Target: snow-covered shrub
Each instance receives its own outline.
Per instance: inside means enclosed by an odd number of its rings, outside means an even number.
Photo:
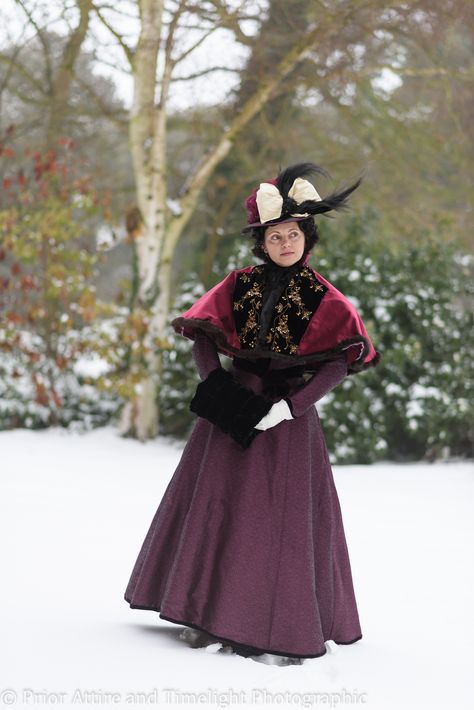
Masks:
[[[97,378],[83,375],[76,367],[91,349],[86,337],[87,327],[99,323],[103,311],[110,310],[97,302],[93,281],[101,255],[94,241],[93,220],[107,214],[107,194],[98,194],[91,176],[82,174],[81,161],[75,153],[72,141],[61,139],[57,149],[44,152],[28,150],[17,155],[14,147],[6,147],[0,140],[0,154],[5,160],[2,164],[2,190],[0,194],[0,307],[1,314],[0,339],[0,428],[27,427],[35,428],[56,425],[69,426],[75,423],[85,428],[104,424],[115,412],[119,402],[116,391],[98,393]]]
[[[97,368],[103,368],[103,362],[87,360],[87,356],[67,365],[67,359],[48,355],[45,343],[39,334],[17,330],[14,335],[1,328],[0,333],[0,429],[23,428],[38,429],[54,425],[82,431],[104,425],[113,419],[120,405],[120,400],[114,392],[103,392],[96,387]],[[59,351],[67,351],[68,341],[77,341],[80,336],[71,332],[60,339]]]
[[[383,459],[400,461],[474,455],[473,407],[474,381],[472,354],[474,344],[473,285],[474,261],[455,240],[444,241],[437,235],[419,235],[416,243],[405,245],[382,244],[375,237],[378,223],[377,214],[371,209],[361,218],[351,219],[348,233],[341,236],[336,227],[323,225],[321,244],[317,246],[312,265],[351,300],[359,310],[375,346],[384,355],[377,368],[348,377],[324,402],[324,425],[329,445],[337,462],[362,463]]]

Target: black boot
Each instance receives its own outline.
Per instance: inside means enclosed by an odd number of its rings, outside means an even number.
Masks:
[[[234,642],[230,644],[232,648],[234,653],[241,656],[246,657],[264,654],[266,652],[256,648],[248,645],[240,644]]]

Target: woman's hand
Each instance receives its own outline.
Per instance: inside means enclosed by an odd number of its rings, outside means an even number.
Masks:
[[[256,424],[254,428],[264,431],[276,425],[282,421],[293,419],[288,403],[283,399],[274,404],[267,414]]]

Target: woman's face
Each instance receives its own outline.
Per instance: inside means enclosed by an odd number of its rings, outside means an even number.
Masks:
[[[264,234],[263,249],[273,262],[281,266],[290,266],[297,262],[303,255],[305,246],[305,237],[303,232],[295,221],[277,224],[267,227]]]

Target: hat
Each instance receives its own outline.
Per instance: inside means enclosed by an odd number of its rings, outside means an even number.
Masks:
[[[312,162],[305,162],[292,165],[281,171],[277,177],[266,182],[260,183],[259,187],[254,189],[245,202],[247,213],[247,226],[240,231],[244,233],[256,227],[264,226],[291,221],[300,221],[319,213],[324,213],[334,210],[348,209],[347,198],[361,183],[362,177],[349,187],[339,192],[335,191],[323,199],[312,184],[305,177],[314,174],[320,174],[330,178],[328,173],[323,168]]]

